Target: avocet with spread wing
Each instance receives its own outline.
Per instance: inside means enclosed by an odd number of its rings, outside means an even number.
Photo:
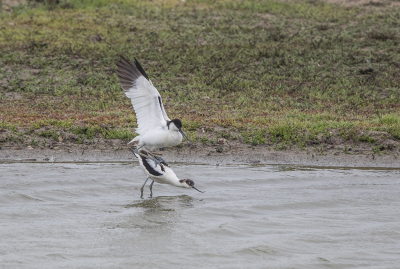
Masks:
[[[182,130],[182,124],[180,119],[176,119],[170,120],[165,111],[160,94],[153,85],[143,68],[136,59],[133,64],[122,56],[117,64],[117,74],[126,96],[131,99],[131,102],[135,111],[138,125],[136,131],[139,135],[127,144],[138,141],[135,153],[141,155],[139,151],[142,147],[149,151],[153,151],[165,147],[175,146],[182,142],[182,136],[190,142],[186,135]],[[155,163],[160,165],[160,161],[165,161],[158,157],[152,158]]]

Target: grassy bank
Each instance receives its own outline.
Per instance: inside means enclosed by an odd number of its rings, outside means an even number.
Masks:
[[[115,64],[121,54],[129,58],[135,57],[142,63],[153,83],[161,93],[170,118],[181,118],[186,132],[192,140],[205,143],[214,143],[219,137],[251,144],[268,144],[278,149],[284,149],[295,145],[304,148],[335,137],[350,141],[368,143],[375,149],[381,141],[372,135],[378,133],[397,142],[400,138],[400,9],[388,2],[384,5],[369,5],[350,8],[316,1],[164,1],[71,1],[54,4],[33,3],[10,7],[3,3],[0,18],[0,125],[1,143],[23,143],[33,145],[50,141],[70,141],[74,143],[95,143],[97,138],[129,140],[133,138],[136,119],[129,101],[124,95],[115,73]]]

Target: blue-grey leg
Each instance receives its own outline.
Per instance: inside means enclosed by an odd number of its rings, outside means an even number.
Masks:
[[[163,158],[159,156],[154,156],[153,154],[154,158],[155,158],[160,162],[165,164],[165,165],[169,166],[169,165]]]
[[[148,154],[152,157],[160,162],[165,164],[165,165],[169,166],[168,164],[162,157],[154,155],[153,153],[149,152],[146,153]]]
[[[143,145],[141,146],[136,148],[133,152],[139,155],[143,156],[140,152],[139,154],[139,150],[143,147],[145,146]]]
[[[161,166],[161,162],[153,155],[149,152],[148,153],[154,157],[150,157],[148,154],[147,156],[139,152],[139,150],[143,147],[145,146],[143,145],[141,146],[137,148],[136,148],[133,152],[131,148],[129,148],[132,152],[138,155],[142,156],[146,158],[148,158],[154,161],[157,167],[157,163],[160,167]]]
[[[143,191],[144,187],[147,182],[149,178],[148,177],[142,186],[140,190],[141,190],[141,198],[143,198]]]
[[[154,183],[154,180],[153,180],[149,187],[150,189],[151,194],[150,195],[152,198],[152,187]]]
[[[154,154],[150,152],[146,152],[153,157],[155,159],[161,163],[163,163],[167,166],[169,166],[169,165],[162,157],[154,155]]]

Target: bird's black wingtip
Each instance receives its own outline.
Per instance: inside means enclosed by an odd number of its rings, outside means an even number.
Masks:
[[[145,71],[136,58],[134,57],[135,62],[134,62],[136,66],[136,67],[144,77],[148,80],[149,80],[149,78]]]
[[[119,61],[116,64],[117,68],[116,72],[119,79],[122,87],[124,91],[128,91],[131,89],[133,85],[135,80],[141,76],[143,76],[148,80],[149,80],[148,76],[138,62],[135,57],[135,59],[134,64],[125,57],[123,55],[119,55],[120,57]]]

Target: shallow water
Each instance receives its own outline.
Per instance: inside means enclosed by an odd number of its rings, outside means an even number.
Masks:
[[[139,189],[145,178],[139,166],[125,163],[12,163],[0,165],[0,268],[399,268],[400,254],[400,170],[311,168],[282,166],[245,166],[173,165],[174,170],[179,177],[193,179],[203,194],[191,189],[183,189],[155,183],[153,187],[153,198],[148,198],[149,189],[145,187],[145,199],[140,199]]]

